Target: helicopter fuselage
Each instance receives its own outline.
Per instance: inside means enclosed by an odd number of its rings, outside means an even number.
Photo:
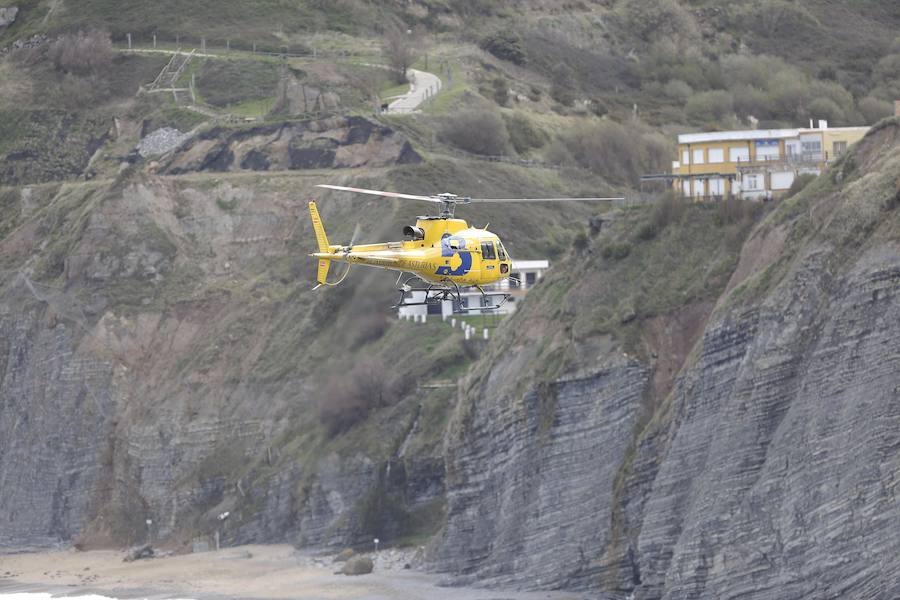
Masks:
[[[438,284],[454,283],[459,286],[482,286],[494,283],[509,277],[511,270],[511,260],[497,235],[485,229],[471,228],[463,219],[447,218],[419,218],[411,240],[349,246],[329,245],[327,253],[322,251],[312,254],[316,258],[412,273],[428,282]]]

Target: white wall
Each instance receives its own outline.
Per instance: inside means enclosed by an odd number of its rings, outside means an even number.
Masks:
[[[771,186],[773,190],[784,190],[789,189],[794,180],[794,171],[785,171],[783,172],[773,172],[771,175]]]

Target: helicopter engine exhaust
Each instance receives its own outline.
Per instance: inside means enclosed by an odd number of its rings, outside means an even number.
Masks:
[[[425,232],[422,228],[415,226],[410,226],[408,225],[403,228],[403,235],[410,237],[414,241],[423,240],[425,236]]]

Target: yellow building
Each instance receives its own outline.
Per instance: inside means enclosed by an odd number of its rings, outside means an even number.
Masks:
[[[869,127],[828,128],[826,121],[819,121],[819,128],[731,131],[684,134],[678,136],[678,160],[673,162],[671,179],[686,197],[701,198],[735,195],[754,199],[775,197],[789,189],[796,176],[803,173],[820,173],[827,165],[865,135]]]

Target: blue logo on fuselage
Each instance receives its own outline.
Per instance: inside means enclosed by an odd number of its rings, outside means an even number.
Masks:
[[[450,265],[445,265],[438,268],[436,272],[437,275],[452,276],[459,276],[467,274],[472,266],[472,259],[471,252],[464,250],[466,243],[464,238],[446,235],[441,240],[442,257],[452,257],[457,252],[462,262],[456,270],[452,269]],[[458,249],[450,248],[450,240],[458,241]]]

